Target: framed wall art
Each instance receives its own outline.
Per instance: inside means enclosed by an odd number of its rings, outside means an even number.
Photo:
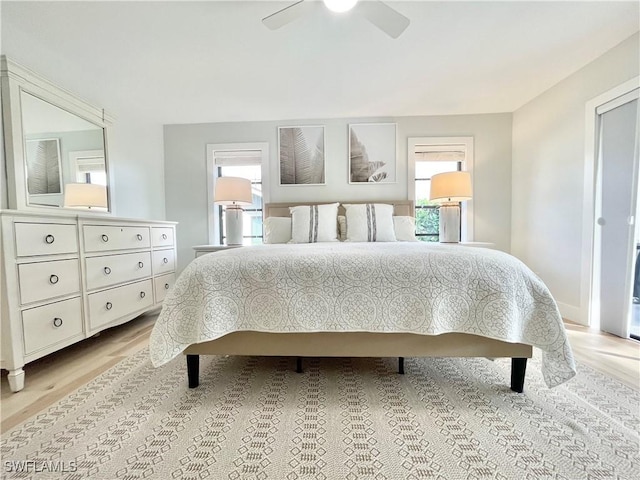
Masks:
[[[396,183],[396,123],[379,123],[377,124],[349,124],[349,183],[354,184],[387,183]]]
[[[324,126],[287,126],[278,128],[278,145],[280,169],[280,185],[325,185],[325,145]]]
[[[29,194],[35,195],[62,194],[62,174],[61,169],[60,146],[58,138],[50,138],[48,139],[42,139],[26,140],[26,147],[27,186]]]

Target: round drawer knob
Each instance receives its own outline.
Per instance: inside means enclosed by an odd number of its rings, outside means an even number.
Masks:
[[[111,271],[110,267],[104,267],[104,272],[107,276],[108,275],[112,272]]]
[[[53,319],[53,323],[54,327],[58,328],[58,327],[62,326],[63,322],[63,321],[61,318],[57,317]]]
[[[143,237],[141,234],[137,234],[136,236],[138,240],[138,241],[142,241]]]
[[[109,237],[105,234],[102,234],[101,238],[104,243],[105,241],[105,243],[109,241]]]
[[[162,235],[162,239],[165,240],[167,239],[167,236],[164,232]]]
[[[107,310],[111,310],[113,305],[112,304],[111,302],[107,302],[105,306]]]
[[[58,275],[52,274],[49,279],[49,281],[52,285],[58,283],[59,279]]]
[[[145,298],[146,294],[144,291],[141,291],[140,294],[140,298]]]
[[[141,260],[139,263],[138,261],[138,266],[139,268],[143,268],[144,266],[143,262]]]
[[[45,236],[45,241],[47,244],[51,244],[54,243],[55,239],[55,237],[53,235],[49,234]]]
[[[165,283],[165,287],[164,285],[165,289],[167,289],[168,290],[170,286],[168,283]]]
[[[168,258],[164,257],[163,260],[163,264],[167,264],[168,262]]]

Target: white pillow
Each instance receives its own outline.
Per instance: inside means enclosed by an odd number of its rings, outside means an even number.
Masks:
[[[292,221],[290,217],[269,217],[264,220],[263,228],[264,226],[264,244],[275,244],[288,243],[292,238]]]
[[[292,219],[292,238],[291,243],[305,243],[328,242],[338,241],[337,236],[337,219],[338,203],[331,204],[290,207]]]
[[[394,216],[393,219],[394,226],[394,230],[397,241],[409,241],[416,242],[418,241],[415,235],[415,218],[411,216]]]
[[[393,242],[397,240],[394,232],[393,215],[394,206],[386,204],[343,204],[346,211],[347,241],[352,242]]]

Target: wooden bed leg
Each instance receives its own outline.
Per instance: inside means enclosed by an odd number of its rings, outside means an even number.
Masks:
[[[523,392],[525,376],[527,362],[527,358],[512,358],[511,383],[511,390],[521,394]]]
[[[301,373],[303,372],[302,367],[302,357],[297,357],[296,364],[296,373]]]
[[[403,374],[405,373],[404,366],[404,357],[398,357],[398,372],[399,374]]]
[[[199,355],[195,355],[187,354],[186,357],[187,362],[188,384],[188,388],[195,388],[199,386]]]

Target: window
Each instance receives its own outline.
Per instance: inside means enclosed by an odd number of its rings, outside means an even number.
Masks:
[[[263,206],[268,200],[268,192],[262,188],[268,185],[268,162],[269,152],[267,143],[256,142],[254,143],[230,144],[213,144],[207,145],[207,169],[209,244],[225,244],[225,208],[213,203],[215,179],[221,176],[232,176],[246,178],[251,181],[253,204],[243,207],[243,245],[261,244],[263,240]]]
[[[461,162],[457,161],[429,161],[429,159],[416,161],[415,170],[415,207],[416,229],[416,238],[422,241],[439,242],[439,210],[438,205],[429,200],[431,177],[436,174],[453,171],[461,170]]]
[[[409,174],[408,195],[415,200],[416,238],[421,241],[432,242],[439,242],[439,206],[429,201],[431,179],[433,175],[446,172],[464,170],[472,171],[473,161],[473,139],[469,137],[456,137],[436,138],[427,137],[423,138],[409,138],[409,161],[408,170]],[[472,241],[472,233],[473,217],[471,211],[470,202],[464,202],[461,211],[461,238],[466,241]]]
[[[107,186],[107,178],[106,173],[104,151],[100,150],[82,151],[69,152],[71,171],[75,173],[75,182],[80,183],[89,183],[103,185]]]
[[[243,219],[243,245],[261,244],[263,237],[263,206],[261,164],[255,165],[229,166],[217,166],[218,177],[223,176],[230,176],[246,178],[251,181],[252,191],[252,205],[243,207],[244,212]],[[217,204],[217,218],[219,227],[219,235],[220,245],[225,244],[225,209],[221,206]]]

